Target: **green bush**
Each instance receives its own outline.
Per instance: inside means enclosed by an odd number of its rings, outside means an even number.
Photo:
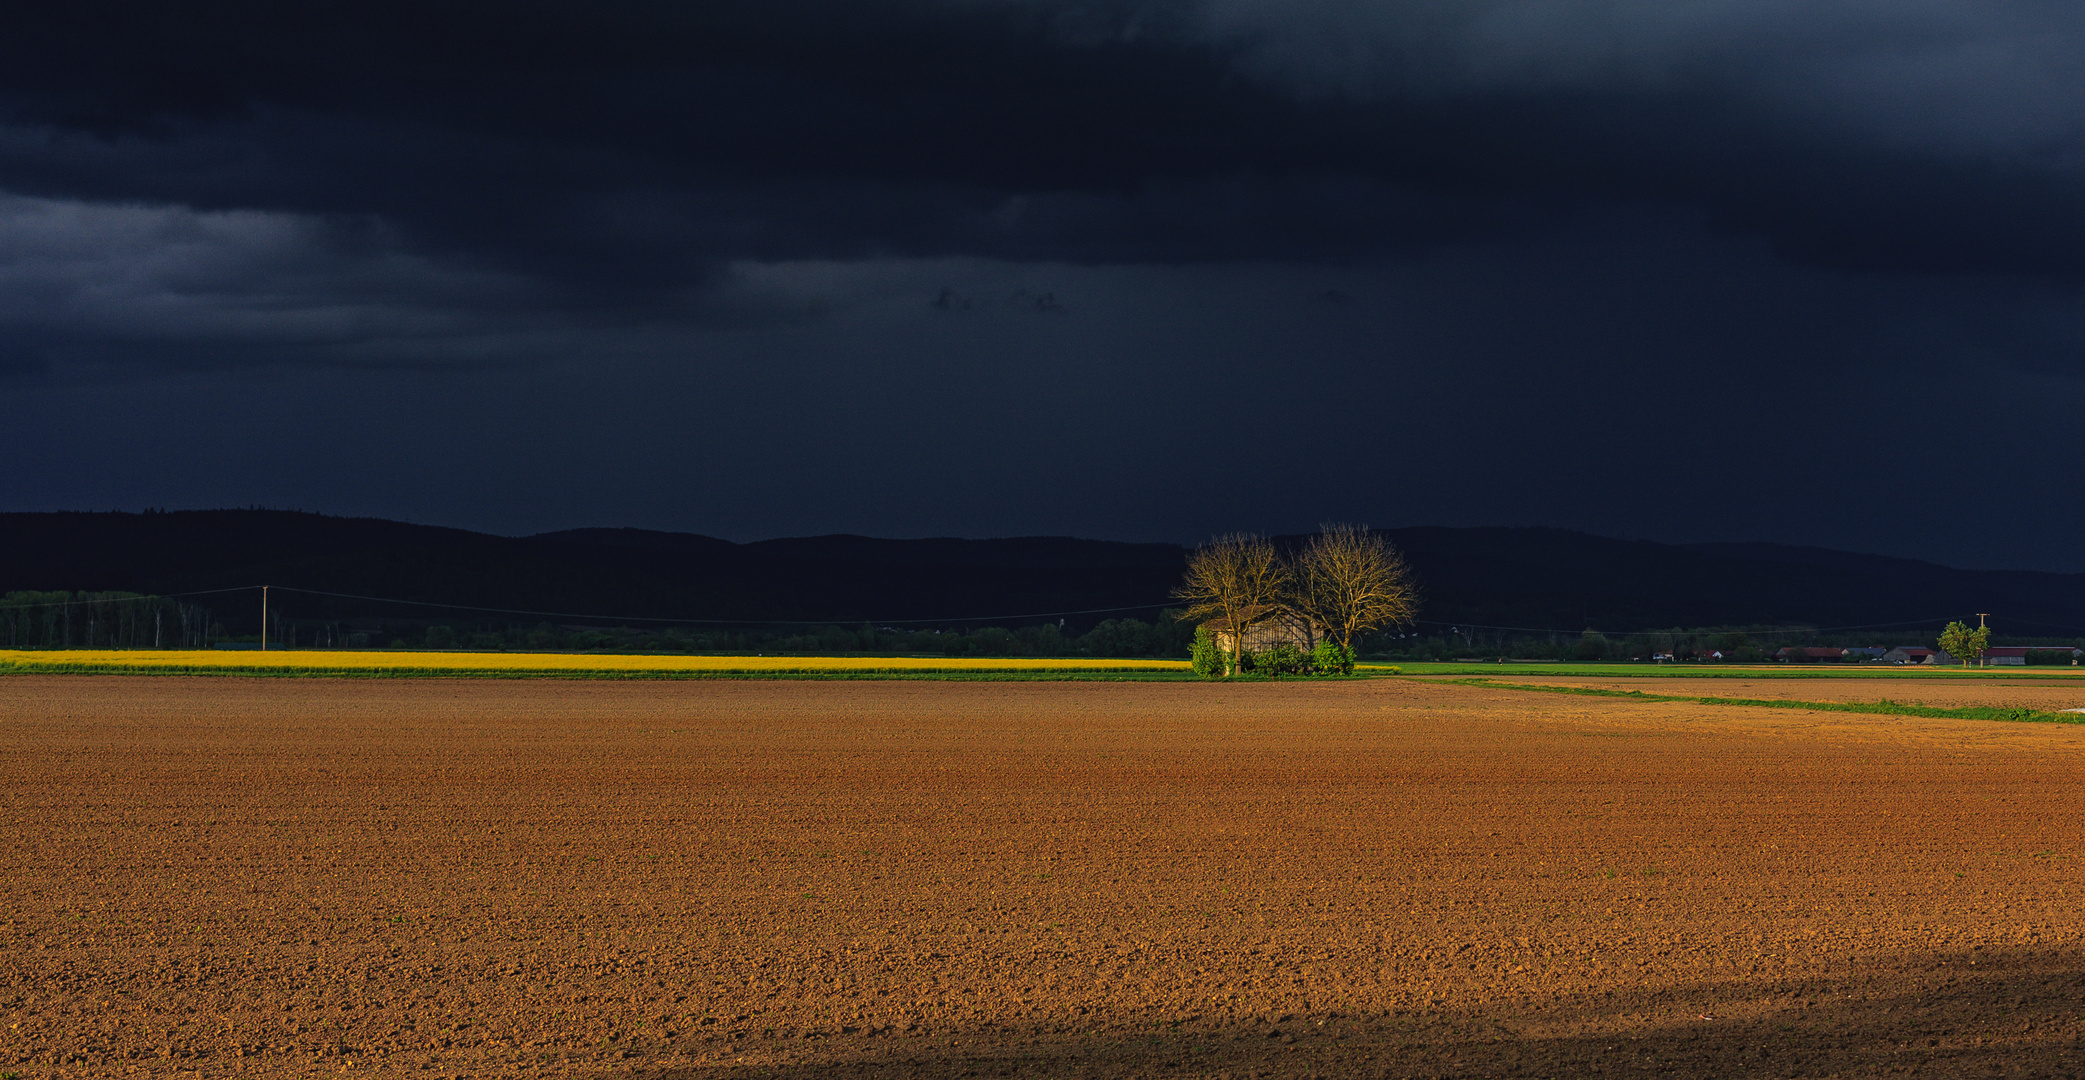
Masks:
[[[1208,629],[1197,626],[1191,648],[1190,656],[1192,672],[1205,677],[1221,677],[1224,672],[1224,658]]]
[[[1251,662],[1250,667],[1254,672],[1272,677],[1294,674],[1305,674],[1310,668],[1310,658],[1299,649],[1290,644],[1277,644],[1267,649],[1249,654]]]
[[[1352,650],[1341,646],[1327,638],[1318,642],[1311,653],[1310,665],[1313,670],[1321,674],[1332,674],[1349,675],[1353,673],[1355,661]]]

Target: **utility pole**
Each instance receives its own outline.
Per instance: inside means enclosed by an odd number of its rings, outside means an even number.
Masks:
[[[269,586],[262,586],[263,596],[260,644],[260,650],[265,652],[267,648],[268,628],[268,598]]]
[[[1989,613],[1977,613],[1980,621],[1979,631],[1988,629],[1986,621]],[[1979,660],[1979,667],[1983,667],[1988,666],[1988,659],[1980,655]]]

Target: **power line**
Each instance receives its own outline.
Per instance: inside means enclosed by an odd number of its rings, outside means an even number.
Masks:
[[[1630,631],[1616,631],[1613,636],[1628,636],[1677,632],[1701,635],[1723,632],[1743,633],[1749,636],[1763,636],[1841,632],[1845,631],[1920,626],[1946,622],[1946,617],[1900,621],[1898,622],[1827,627],[1802,627],[1774,630],[1741,630],[1719,631],[1708,629],[1688,629],[1667,627]],[[1416,624],[1518,632],[1571,635],[1580,634],[1583,630],[1571,630],[1504,626],[1432,620],[1412,620]]]
[[[143,600],[156,600],[249,591],[261,586],[236,587],[171,593],[140,594],[131,596],[59,601],[41,601],[0,604],[0,610],[46,607],[59,607],[128,602]]]
[[[640,622],[674,624],[793,626],[834,625],[856,622],[884,624],[927,624],[1038,619],[1079,615],[1158,610],[1174,605],[1165,603],[1033,613],[929,618],[842,618],[786,620],[765,620],[613,615],[502,608],[343,593],[295,587],[255,585],[218,589],[109,598],[0,604],[0,609],[15,609],[74,606],[207,595],[268,589],[352,600],[494,614],[573,619],[600,622]]]
[[[1162,609],[1173,605],[1163,603],[1131,606],[1036,613],[936,618],[854,618],[811,620],[761,620],[603,615],[489,607],[368,596],[273,585],[276,590],[346,599],[486,613],[574,619],[602,622],[642,622],[676,624],[694,623],[733,626],[808,626],[863,622],[875,624],[922,624],[1039,619],[1079,615]]]
[[[458,611],[603,622],[745,626],[818,626],[862,622],[884,625],[918,625],[1015,621],[1085,615],[1160,610],[1175,605],[1163,603],[1031,613],[927,618],[846,618],[770,620],[614,615],[503,608],[344,593],[287,586],[255,585],[130,597],[0,604],[0,610],[42,607],[60,607],[223,594],[271,588],[282,591],[341,599]],[[1945,616],[1918,620],[1824,627],[1802,627],[1774,630],[1733,630],[1756,637],[1826,633],[1932,625],[1946,622]],[[1419,619],[1411,621],[1417,625],[1573,636],[1584,631]],[[2085,629],[2027,619],[2012,619],[2016,622],[2081,633]],[[1676,628],[1662,627],[1640,630],[1614,632],[1613,637],[1674,632]],[[1684,633],[1705,634],[1717,631],[1703,629],[1679,630]]]
[[[2068,632],[2085,634],[2085,627],[2077,627],[2022,618],[2008,617],[2009,621],[2019,623],[2051,629],[2063,630]]]

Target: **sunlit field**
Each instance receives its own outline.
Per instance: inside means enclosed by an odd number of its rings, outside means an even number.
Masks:
[[[1958,665],[1757,664],[1566,662],[1448,662],[1400,661],[1393,666],[1365,662],[1357,665],[1358,673],[1503,677],[1552,676],[1604,678],[1763,679],[1785,678],[1806,679],[2070,679],[2085,678],[2085,667],[2065,665],[2016,665],[1969,667]]]
[[[522,677],[740,677],[819,676],[842,677],[959,676],[1156,675],[1188,672],[1186,660],[897,657],[697,656],[372,651],[88,650],[42,651],[0,650],[0,674],[89,673],[414,676],[459,675]]]
[[[529,1076],[642,1080],[1321,1077],[2059,1077],[2079,1074],[2085,1026],[2085,727],[1585,695],[1400,677],[1265,682],[1004,680],[131,678],[27,675],[0,680],[0,861],[0,966],[9,1003],[0,1077]],[[2076,687],[1930,680],[1890,688],[2004,707],[2051,708]],[[1844,699],[1874,684],[1786,681],[1770,689]]]

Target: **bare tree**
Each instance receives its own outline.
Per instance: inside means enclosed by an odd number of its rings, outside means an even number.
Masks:
[[[1364,526],[1329,524],[1303,548],[1296,558],[1288,604],[1351,656],[1355,639],[1368,631],[1411,621],[1418,610],[1418,593],[1402,556],[1384,539]]]
[[[1279,614],[1290,576],[1289,570],[1271,543],[1251,533],[1219,536],[1189,555],[1185,580],[1171,595],[1188,605],[1178,618],[1199,622],[1216,621],[1230,633],[1231,646],[1226,655],[1226,676],[1238,672],[1247,630],[1252,625]]]

